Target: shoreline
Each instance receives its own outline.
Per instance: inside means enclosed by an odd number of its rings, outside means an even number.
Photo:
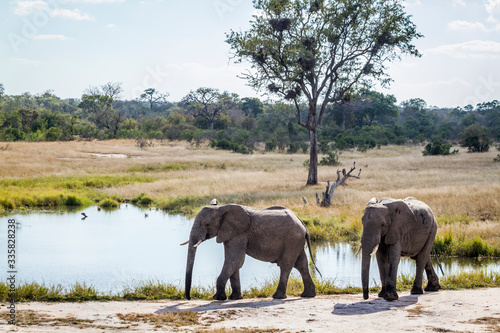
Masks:
[[[56,329],[60,332],[141,332],[154,330],[184,332],[325,332],[331,332],[332,328],[337,332],[385,332],[389,330],[393,332],[413,331],[424,332],[500,332],[500,288],[489,288],[485,289],[450,290],[414,295],[401,291],[399,301],[388,302],[371,293],[369,300],[363,300],[362,294],[322,296],[311,298],[290,297],[284,300],[262,299],[245,299],[234,301],[213,301],[197,300],[126,301],[63,303],[37,302],[17,303],[18,322],[16,326],[7,325],[5,318],[8,303],[1,303],[1,312],[0,331],[31,332],[52,332]],[[177,312],[187,314],[196,318],[196,325],[183,323],[173,326],[164,319],[167,314],[177,314]]]

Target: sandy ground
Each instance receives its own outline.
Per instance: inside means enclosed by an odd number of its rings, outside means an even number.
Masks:
[[[0,331],[5,332],[143,332],[152,331],[177,332],[220,332],[219,328],[227,328],[226,332],[231,332],[233,328],[242,328],[244,332],[269,332],[273,331],[294,332],[500,332],[500,288],[453,291],[443,291],[421,295],[412,295],[402,292],[398,301],[388,302],[371,295],[369,300],[363,300],[361,295],[347,295],[321,296],[311,299],[291,298],[284,300],[260,299],[246,299],[235,301],[207,301],[103,302],[68,303],[25,303],[17,304],[17,315],[23,318],[17,326],[7,325],[5,320],[6,304],[2,304],[1,311]],[[163,313],[183,311],[188,310],[198,313],[199,324],[175,327],[163,322],[156,324],[137,318],[158,318]],[[126,313],[132,317],[125,318]]]

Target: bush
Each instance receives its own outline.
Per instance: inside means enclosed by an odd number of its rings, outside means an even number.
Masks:
[[[319,163],[319,165],[326,166],[337,166],[341,164],[340,159],[339,161],[340,155],[341,153],[337,151],[333,152],[329,152],[325,157],[324,155]]]
[[[457,154],[459,150],[454,150],[453,152],[449,152],[452,146],[451,144],[445,144],[443,143],[443,139],[436,137],[434,137],[431,142],[426,145],[424,151],[422,152],[424,156],[435,155],[444,155]]]
[[[120,203],[115,200],[110,198],[106,198],[99,202],[99,206],[103,208],[118,208]]]
[[[144,205],[148,205],[152,203],[153,201],[153,199],[144,193],[142,193],[137,196],[131,199],[131,202],[134,204]]]
[[[491,138],[489,138],[486,127],[482,126],[478,123],[477,123],[468,127],[460,136],[461,140],[460,141],[460,145],[465,148],[467,148],[469,152],[487,152],[492,142]]]

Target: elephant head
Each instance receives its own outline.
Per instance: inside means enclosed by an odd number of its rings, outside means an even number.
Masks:
[[[228,241],[234,237],[247,231],[250,226],[250,217],[242,206],[236,205],[229,205],[217,206],[217,202],[213,200],[211,205],[203,207],[196,216],[190,234],[189,241],[183,244],[189,243],[185,281],[185,295],[188,300],[190,299],[190,292],[192,280],[192,274],[197,247],[204,241],[216,237],[217,243],[222,243]]]
[[[361,241],[362,257],[362,277],[363,295],[364,299],[368,299],[369,282],[370,258],[371,254],[377,252],[378,247],[381,242],[386,245],[391,245],[400,241],[402,235],[408,231],[408,221],[414,221],[416,218],[406,203],[402,200],[385,198],[378,202],[376,198],[372,198],[366,207],[362,218],[363,230]]]

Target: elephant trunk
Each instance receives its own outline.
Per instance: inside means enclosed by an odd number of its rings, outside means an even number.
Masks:
[[[363,297],[365,300],[369,298],[369,279],[370,263],[371,259],[370,252],[371,254],[371,249],[367,247],[363,247],[362,250],[362,279]]]
[[[194,263],[197,247],[194,246],[198,243],[194,240],[195,239],[190,238],[189,245],[187,260],[186,270],[185,281],[185,295],[186,299],[190,300],[191,298],[190,294],[192,281],[192,275]]]

